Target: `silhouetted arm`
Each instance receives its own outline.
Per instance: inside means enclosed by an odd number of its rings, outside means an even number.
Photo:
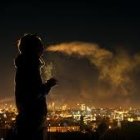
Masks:
[[[57,84],[57,80],[53,78],[49,79],[46,83],[42,84],[41,88],[42,92],[43,94],[44,92],[44,95],[48,94],[51,88]]]

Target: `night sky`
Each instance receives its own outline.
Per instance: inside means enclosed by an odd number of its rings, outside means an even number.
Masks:
[[[42,39],[46,47],[66,43],[64,47],[69,47],[70,43],[76,44],[78,41],[80,45],[89,43],[91,47],[96,44],[105,51],[111,52],[112,56],[110,69],[116,67],[124,79],[118,84],[112,82],[114,70],[111,70],[111,75],[105,75],[102,79],[100,72],[102,72],[103,67],[98,66],[86,57],[80,57],[76,55],[67,55],[66,53],[56,52],[49,52],[44,54],[44,58],[47,63],[51,62],[54,64],[56,77],[58,78],[59,84],[56,88],[51,91],[50,100],[59,101],[63,103],[67,102],[71,104],[81,102],[91,103],[97,106],[121,106],[130,105],[139,106],[140,94],[139,80],[140,68],[140,14],[139,5],[130,3],[122,3],[118,2],[110,3],[98,3],[96,2],[92,3],[85,1],[78,3],[72,2],[45,2],[41,1],[27,2],[10,2],[0,3],[0,71],[0,103],[11,101],[14,96],[14,76],[15,72],[14,63],[14,58],[17,53],[16,41],[25,33],[37,33]]]

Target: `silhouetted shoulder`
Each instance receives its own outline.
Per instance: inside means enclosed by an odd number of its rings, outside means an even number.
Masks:
[[[33,57],[25,57],[21,54],[19,55],[15,58],[14,63],[16,68],[25,67],[23,68],[27,67],[31,68],[29,67],[34,67],[39,68],[44,66],[45,64],[44,60],[41,58],[40,59]]]

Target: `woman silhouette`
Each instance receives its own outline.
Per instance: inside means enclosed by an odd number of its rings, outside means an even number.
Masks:
[[[56,83],[56,79],[52,78],[46,82],[48,83],[42,83],[42,81],[40,73],[41,66],[45,65],[41,57],[43,53],[44,47],[42,42],[40,38],[36,35],[30,34],[28,34],[24,36],[19,40],[18,47],[19,53],[15,60],[16,71],[15,82],[15,92],[16,104],[18,112],[18,115],[16,119],[16,124],[17,136],[16,136],[18,140],[26,139],[33,140],[43,140],[43,130],[46,117],[47,113],[46,98],[46,96],[45,96]]]

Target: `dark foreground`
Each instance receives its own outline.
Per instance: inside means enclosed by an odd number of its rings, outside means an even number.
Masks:
[[[140,130],[139,132],[134,134],[128,132],[124,133],[126,132],[121,132],[117,130],[113,131],[109,131],[105,134],[101,136],[100,136],[96,133],[87,133],[75,132],[59,133],[57,132],[48,134],[48,136],[46,137],[49,137],[45,140],[140,140]],[[5,140],[4,136],[2,136],[1,135],[0,140]]]
[[[134,122],[132,123],[124,123],[121,128],[112,129],[108,129],[105,127],[103,127],[99,129],[98,128],[96,132],[89,131],[91,130],[80,132],[64,132],[66,133],[58,132],[48,132],[47,135],[47,140],[140,140],[140,123],[138,122]],[[0,140],[5,140],[5,138],[8,132],[8,129],[0,129]]]

